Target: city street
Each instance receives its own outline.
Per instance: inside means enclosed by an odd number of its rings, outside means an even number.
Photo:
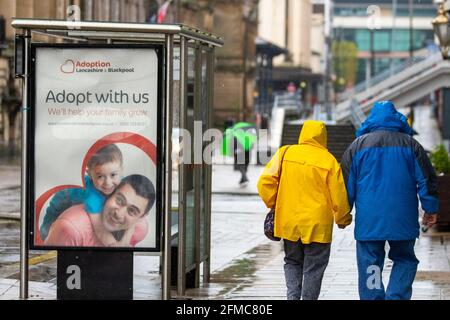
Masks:
[[[60,1],[0,0],[0,300],[69,300],[74,299],[181,300],[184,316],[186,300],[232,300],[244,300],[285,300],[298,297],[325,300],[358,300],[364,298],[430,300],[450,300],[450,0],[234,0],[156,0]],[[276,207],[276,226],[265,222],[268,211],[256,187],[266,164],[281,146],[295,145],[279,169],[281,179],[268,169],[262,177],[260,190],[265,202]],[[264,232],[273,226],[278,237],[308,244],[305,250],[288,252],[286,267],[290,290],[288,296],[284,271],[288,241],[270,241]],[[357,205],[350,220],[347,199]],[[412,253],[413,244],[419,264],[414,280],[416,261]],[[299,277],[303,277],[297,287],[290,289]],[[327,264],[329,240],[332,252]],[[343,166],[341,172],[331,155]],[[380,289],[380,274],[386,291]]]
[[[188,289],[185,298],[204,299],[285,299],[285,293],[283,267],[283,255],[281,243],[268,241],[262,233],[262,223],[266,210],[256,195],[229,195],[219,194],[213,196],[212,233],[212,276],[211,283],[198,289]],[[420,263],[414,286],[413,299],[450,299],[450,234],[434,234],[430,232],[422,235],[416,244],[416,252]],[[330,263],[325,274],[320,299],[358,299],[357,286],[357,272],[355,254],[355,242],[353,238],[353,226],[343,230],[335,229],[334,233]],[[19,255],[19,222],[2,219],[0,223],[0,299],[18,299]],[[30,266],[30,297],[36,299],[56,299],[56,255],[51,251],[32,251]],[[135,253],[134,299],[160,299],[160,277],[158,273],[159,257]],[[383,276],[387,281],[391,265],[390,261],[386,259],[386,266]],[[222,166],[219,170],[231,170],[231,166]],[[251,172],[256,172],[262,167],[253,167]]]
[[[233,170],[231,165],[226,164],[213,166],[211,268],[212,272],[211,283],[202,285],[197,289],[188,289],[184,298],[193,299],[286,299],[283,269],[283,258],[282,243],[268,241],[263,234],[263,221],[267,210],[257,194],[256,182],[263,167],[254,165],[249,168],[250,183],[245,187],[238,187],[239,173]],[[0,166],[1,185],[0,194],[0,202],[2,206],[0,225],[0,299],[18,299],[19,257],[19,224],[17,220],[19,208],[19,171],[17,167]],[[416,244],[416,253],[420,262],[413,288],[413,299],[435,300],[450,299],[450,233],[438,233],[431,230],[421,235]],[[358,299],[355,242],[353,238],[353,225],[343,230],[335,228],[333,238],[330,262],[325,274],[320,299]],[[32,251],[30,258],[30,299],[56,299],[56,253],[52,251]],[[134,277],[134,299],[160,299],[159,257],[135,252]],[[421,134],[415,138],[423,143],[425,148],[431,148],[436,144],[435,135],[435,122],[430,117],[430,108],[417,108],[416,113],[416,123],[414,127]],[[387,282],[391,267],[391,261],[386,259],[383,281]],[[15,220],[7,219],[14,216]]]

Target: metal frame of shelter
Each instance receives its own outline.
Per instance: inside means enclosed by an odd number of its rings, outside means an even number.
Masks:
[[[223,41],[220,37],[183,25],[125,23],[24,19],[13,19],[12,25],[16,30],[16,38],[22,39],[23,54],[15,57],[18,62],[23,57],[23,70],[15,74],[23,78],[22,135],[21,210],[20,275],[20,299],[28,299],[28,257],[29,253],[28,220],[29,214],[27,185],[29,181],[29,144],[27,140],[30,123],[29,115],[31,90],[30,81],[30,67],[32,35],[40,35],[54,37],[58,42],[108,44],[147,44],[152,43],[163,44],[164,50],[163,101],[164,112],[163,135],[163,167],[163,202],[162,251],[155,254],[162,256],[162,299],[170,299],[171,275],[176,271],[171,266],[172,256],[177,258],[176,269],[177,293],[180,297],[185,294],[187,272],[195,272],[195,287],[199,287],[200,271],[200,264],[203,263],[203,282],[209,282],[210,274],[211,202],[211,166],[204,163],[202,158],[202,166],[178,163],[172,169],[172,134],[176,128],[189,130],[193,134],[194,121],[202,121],[202,129],[209,129],[212,124],[212,118],[215,48],[223,45]],[[172,181],[178,182],[178,190],[172,189]],[[178,174],[178,180],[172,180],[174,172]],[[172,249],[177,247],[176,256],[172,254]],[[179,52],[179,62],[174,54]],[[182,147],[186,146],[183,138]],[[177,219],[178,224],[172,223]]]

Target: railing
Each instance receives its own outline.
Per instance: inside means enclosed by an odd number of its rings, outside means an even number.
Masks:
[[[403,64],[396,67],[395,72],[392,73],[392,76],[383,79],[383,81],[379,80],[388,74],[379,75],[378,83],[370,87],[366,87],[364,91],[357,93],[354,92],[349,98],[340,102],[336,107],[336,121],[342,121],[346,119],[356,123],[359,121],[353,116],[353,113],[359,113],[358,108],[363,113],[368,108],[364,107],[363,109],[361,105],[378,97],[383,95],[383,93],[413,78],[415,78],[427,73],[432,69],[436,68],[437,64],[442,62],[442,57],[440,53],[436,53],[423,60],[408,67],[408,64]],[[354,104],[354,99],[358,103]]]
[[[291,116],[295,114],[298,118],[302,119],[307,117],[312,111],[312,109],[309,105],[302,103],[302,95],[300,90],[295,91],[297,92],[292,93],[286,92],[282,92],[274,93],[274,100],[273,109],[281,108],[285,110],[287,114],[291,115]]]
[[[353,96],[363,92],[376,85],[406,69],[415,66],[419,66],[423,65],[424,60],[426,65],[430,62],[435,62],[441,60],[441,53],[436,53],[426,57],[420,57],[408,58],[404,61],[396,63],[391,67],[382,72],[368,80],[369,81],[364,81],[358,84],[353,88],[345,91],[340,95],[339,100],[344,101],[351,98]]]
[[[301,93],[298,91],[294,93],[289,93],[284,92],[282,93],[275,93],[274,98],[274,108],[280,107],[293,106],[298,107],[296,108],[301,109],[302,105],[301,100]]]

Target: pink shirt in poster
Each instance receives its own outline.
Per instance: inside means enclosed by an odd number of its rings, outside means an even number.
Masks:
[[[45,241],[45,244],[49,246],[64,246],[87,247],[104,247],[104,245],[95,235],[93,227],[90,219],[82,204],[73,206],[62,213],[52,225]],[[134,247],[139,242],[143,240],[148,231],[147,219],[141,219],[141,221],[137,223],[134,234],[131,239],[130,246]]]

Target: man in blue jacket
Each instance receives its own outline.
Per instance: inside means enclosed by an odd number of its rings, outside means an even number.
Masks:
[[[412,286],[417,270],[418,261],[414,252],[415,239],[419,236],[418,194],[422,208],[425,212],[422,223],[430,227],[435,223],[438,204],[436,174],[422,146],[412,137],[413,131],[407,122],[407,118],[396,110],[391,101],[380,101],[375,104],[368,117],[356,134],[357,138],[344,153],[341,165],[346,183],[350,206],[355,205],[355,238],[357,242],[358,284],[360,299],[410,299],[412,294]],[[385,244],[387,240],[390,248],[388,256],[393,262],[390,279],[386,291],[381,280],[385,257]]]

